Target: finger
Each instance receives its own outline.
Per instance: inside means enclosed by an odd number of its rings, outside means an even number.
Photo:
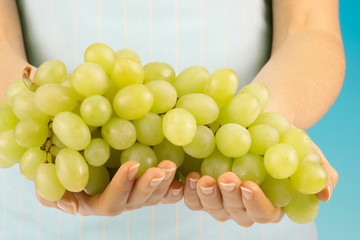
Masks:
[[[150,168],[141,176],[137,179],[134,185],[127,202],[127,209],[130,210],[137,208],[144,205],[147,200],[161,183],[165,177],[165,172],[159,168]]]
[[[247,212],[244,206],[242,199],[240,187],[241,182],[239,178],[232,172],[228,172],[221,175],[218,180],[222,198],[223,205],[225,210],[229,213],[232,219],[241,226],[247,227],[251,226],[254,222],[248,217]]]
[[[168,191],[169,187],[173,180],[175,173],[176,168],[176,164],[174,162],[167,160],[161,162],[157,167],[161,169],[165,172],[165,176],[163,180],[156,188],[152,193],[150,197],[147,200],[145,204],[146,205],[150,206],[158,204]]]
[[[222,201],[222,198],[220,190],[217,184],[216,180],[209,176],[202,176],[197,183],[197,192],[202,205],[204,210],[214,217],[217,220],[222,222],[227,220],[230,219],[230,215],[228,213],[224,208]]]
[[[182,183],[176,180],[174,180],[171,184],[166,194],[161,201],[161,203],[166,204],[176,203],[177,202],[181,200],[183,196],[183,193],[184,187]]]
[[[66,191],[64,195],[60,200],[56,201],[49,201],[45,199],[36,191],[35,192],[36,196],[39,202],[43,205],[47,207],[49,207],[56,208],[63,211],[64,212],[76,215],[78,211],[78,205],[79,205],[77,200],[73,195],[73,194],[67,191]]]
[[[191,172],[186,178],[184,188],[184,201],[186,205],[189,209],[194,210],[194,211],[203,209],[203,208],[196,190],[197,186],[197,182],[200,178],[201,177],[200,173],[195,172]]]
[[[250,181],[245,182],[241,183],[241,189],[242,199],[248,215],[254,222],[263,223],[270,223],[277,222],[281,220],[284,214],[281,208],[274,206],[258,186],[258,185]]]

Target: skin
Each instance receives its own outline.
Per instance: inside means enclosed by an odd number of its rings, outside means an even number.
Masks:
[[[253,81],[264,83],[270,90],[272,98],[266,110],[279,112],[287,116],[291,123],[298,128],[307,129],[317,122],[327,111],[333,103],[340,91],[344,77],[345,69],[345,61],[338,19],[338,0],[319,0],[315,1],[307,0],[273,0],[273,23],[274,27],[271,57]],[[162,203],[174,203],[184,198],[186,205],[192,210],[201,210],[206,211],[218,221],[225,221],[231,219],[241,226],[251,226],[254,222],[263,223],[277,222],[281,220],[284,214],[282,209],[274,207],[255,183],[251,182],[242,182],[234,173],[225,173],[219,177],[218,183],[210,177],[206,176],[201,177],[199,173],[192,173],[188,175],[184,185],[177,181],[173,181],[176,165],[169,161],[163,161],[155,168],[150,169],[138,179],[130,178],[137,170],[137,162],[129,161],[121,167],[104,193],[92,197],[83,193],[73,193],[67,192],[61,200],[54,202],[46,201],[37,194],[38,199],[43,205],[57,208],[72,214],[113,216],[129,210]],[[0,101],[4,101],[4,94],[7,87],[14,81],[18,79],[19,75],[27,64],[20,24],[15,1],[0,0],[0,80]],[[328,173],[329,179],[326,188],[316,195],[322,201],[328,201],[337,182],[338,175],[315,144],[312,146],[322,155],[322,163]],[[153,181],[153,186],[149,185]]]

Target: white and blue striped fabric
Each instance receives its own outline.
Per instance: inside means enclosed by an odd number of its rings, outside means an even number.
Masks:
[[[69,72],[83,62],[83,53],[88,46],[95,42],[104,42],[115,50],[127,47],[133,49],[141,56],[143,64],[153,61],[163,61],[171,64],[177,73],[190,66],[203,65],[211,72],[226,66],[233,69],[238,73],[240,87],[250,82],[269,57],[271,42],[271,7],[269,1],[259,0],[117,0],[17,0],[23,29],[24,41],[30,63],[36,66],[47,59],[60,59],[66,64]],[[243,240],[247,239],[252,240],[263,239],[317,240],[317,234],[314,222],[302,225],[294,223],[285,217],[279,224],[255,224],[249,228],[243,228],[230,221],[219,223],[204,212],[195,212],[188,209],[182,201],[177,204],[148,207],[124,213],[116,217],[74,216],[40,205],[36,200],[33,183],[21,177],[18,166],[7,169],[0,169],[0,240],[22,240],[56,240],[60,239],[107,240],[117,239],[124,240],[168,239],[181,240],[226,240],[230,239]]]

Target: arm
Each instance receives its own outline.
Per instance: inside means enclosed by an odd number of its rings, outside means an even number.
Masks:
[[[307,129],[319,120],[331,106],[340,92],[345,72],[345,62],[338,18],[338,2],[334,0],[273,0],[273,33],[272,52],[269,60],[253,81],[263,83],[270,89],[271,99],[266,111],[279,112],[287,116],[291,123],[298,128]],[[248,181],[243,183],[234,173],[224,173],[218,178],[219,185],[213,178],[206,176],[202,177],[197,173],[191,173],[186,180],[184,196],[186,205],[193,210],[204,210],[220,221],[231,219],[242,226],[249,226],[256,222],[263,223],[280,221],[284,213],[280,208],[275,208],[255,183]],[[327,201],[330,197],[332,189],[336,185],[338,177],[336,172],[322,155],[323,164],[329,175],[328,185],[316,196],[323,201]],[[319,150],[315,144],[312,146],[322,154]]]

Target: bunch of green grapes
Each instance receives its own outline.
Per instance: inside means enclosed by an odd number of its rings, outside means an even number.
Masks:
[[[243,181],[252,181],[259,185],[275,206],[283,207],[290,218],[299,223],[311,221],[316,216],[319,204],[315,194],[321,191],[327,183],[327,174],[321,164],[320,155],[311,148],[311,140],[303,130],[292,128],[287,118],[279,113],[264,111],[270,99],[270,93],[265,85],[257,83],[249,84],[238,91],[238,79],[236,73],[228,68],[219,69],[211,74],[202,66],[191,66],[177,75],[171,66],[163,62],[151,62],[143,66],[137,53],[127,48],[116,52],[103,43],[95,43],[85,51],[84,63],[68,74],[65,64],[57,60],[46,61],[36,71],[34,77],[30,78],[30,67],[24,70],[23,79],[13,83],[6,91],[6,103],[0,104],[0,167],[7,168],[17,164],[24,177],[35,182],[36,189],[42,197],[50,201],[55,201],[61,198],[66,191],[77,192],[84,191],[91,196],[103,192],[120,166],[130,160],[138,161],[140,165],[137,177],[141,176],[148,168],[156,166],[161,160],[170,160],[177,164],[180,181],[194,170],[217,179],[222,173],[232,171]]]

